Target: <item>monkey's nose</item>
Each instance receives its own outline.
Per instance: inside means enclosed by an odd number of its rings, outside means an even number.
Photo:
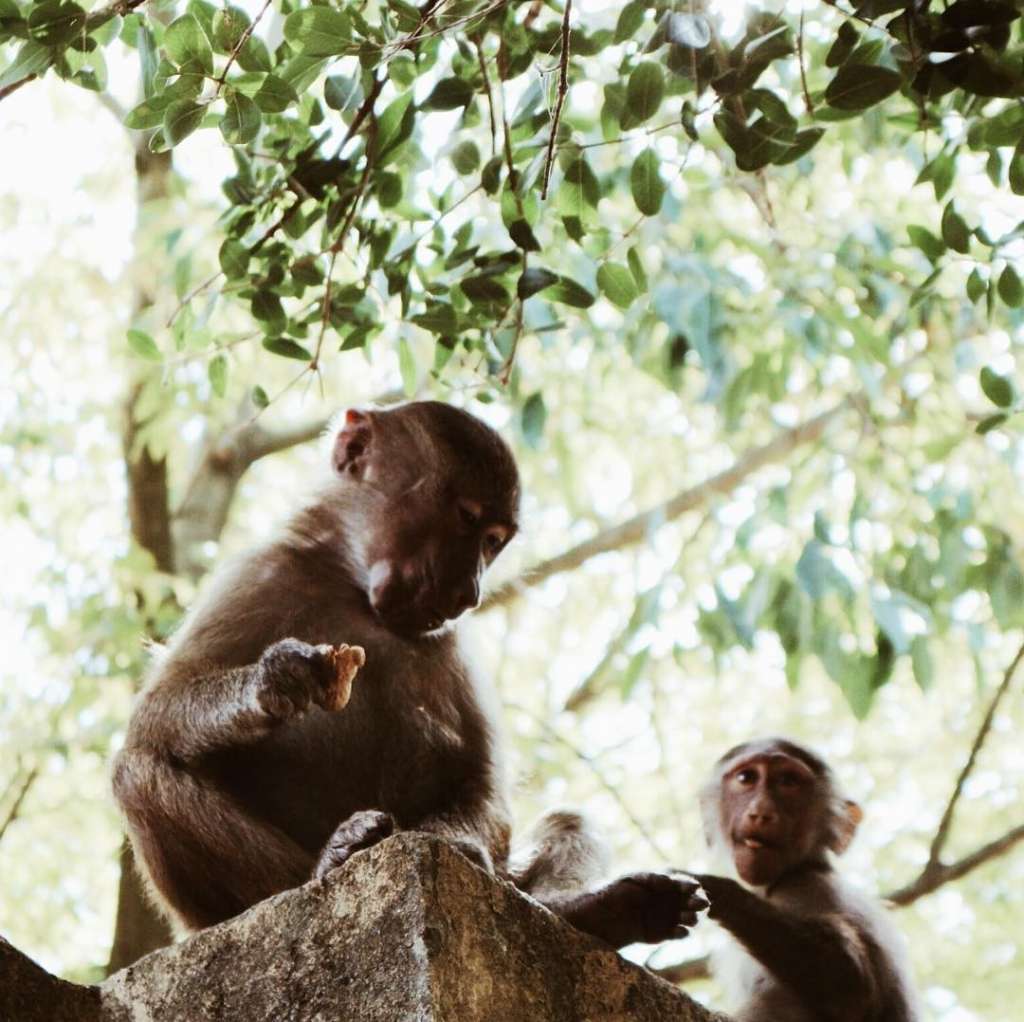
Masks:
[[[474,609],[479,603],[480,597],[479,586],[476,578],[470,578],[454,589],[449,607],[448,618],[455,618],[467,610]]]

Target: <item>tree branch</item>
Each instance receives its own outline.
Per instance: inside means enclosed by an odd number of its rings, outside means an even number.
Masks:
[[[760,468],[781,461],[796,448],[818,440],[833,420],[854,404],[855,398],[850,396],[822,413],[778,434],[773,440],[744,454],[729,468],[692,487],[683,490],[668,500],[618,525],[608,529],[556,556],[541,562],[488,595],[480,606],[484,610],[505,604],[522,594],[526,588],[537,585],[555,575],[576,569],[592,558],[640,542],[654,530],[692,510],[706,505],[713,496],[727,494]]]
[[[993,724],[995,714],[1011,683],[1016,670],[1024,656],[1024,644],[1022,644],[1004,673],[1003,678],[992,698],[975,738],[966,762],[957,779],[952,793],[931,844],[927,861],[922,874],[922,881],[931,871],[947,869],[940,864],[941,854],[948,840],[955,812],[965,784],[973,770],[976,760]]]
[[[980,866],[1007,853],[1024,839],[1024,824],[1020,824],[953,863],[936,865],[925,869],[917,879],[903,887],[884,895],[884,899],[899,907],[904,907],[948,883],[958,880]]]

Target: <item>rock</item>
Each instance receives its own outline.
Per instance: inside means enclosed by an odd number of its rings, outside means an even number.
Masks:
[[[99,1015],[12,1015],[9,1022],[71,1020],[78,1022],[391,1022],[706,1022],[718,1019],[678,990],[572,928],[509,885],[488,876],[440,840],[407,833],[396,836],[361,854],[324,879],[266,900],[240,916],[171,947],[154,952],[101,984]],[[91,989],[70,987],[76,996],[96,996]]]

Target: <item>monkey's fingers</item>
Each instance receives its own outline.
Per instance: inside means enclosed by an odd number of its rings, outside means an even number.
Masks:
[[[365,663],[365,650],[361,647],[342,644],[330,650],[328,657],[333,671],[333,675],[325,691],[322,704],[324,709],[333,712],[343,709],[350,700],[353,680],[358,671]]]

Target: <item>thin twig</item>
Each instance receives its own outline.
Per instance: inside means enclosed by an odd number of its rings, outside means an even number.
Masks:
[[[573,0],[565,0],[565,6],[561,29],[561,51],[560,55],[558,89],[552,118],[550,134],[545,162],[541,195],[542,201],[547,199],[550,175],[553,167],[556,137],[564,103],[568,90],[568,67],[570,52],[570,19]]]
[[[966,762],[957,779],[952,793],[931,844],[927,861],[923,871],[923,876],[940,867],[940,858],[948,839],[955,811],[967,780],[972,772],[979,753],[991,729],[997,709],[1009,688],[1016,670],[1024,656],[1024,644],[1022,644],[1004,673],[1002,680],[992,698],[975,738]]]
[[[489,74],[487,69],[483,51],[481,38],[477,37],[474,41],[478,57],[478,61],[485,90],[488,108],[492,146],[492,158],[497,152],[497,131],[493,97]]]
[[[339,157],[349,142],[360,129],[363,123],[372,110],[375,102],[384,86],[385,76],[379,76],[374,79],[373,85],[353,119],[335,153],[335,160]]]
[[[39,77],[36,73],[32,73],[0,89],[0,100],[5,98],[25,85]]]
[[[217,85],[214,96],[219,95],[225,83],[227,75],[241,50],[251,36],[256,26],[262,18],[271,4],[271,0],[265,0],[263,6],[240,36],[238,41],[228,56],[227,61],[220,76],[216,79]]]
[[[668,863],[671,859],[658,844],[643,822],[635,815],[627,800],[613,783],[609,781],[594,759],[566,738],[541,717],[522,705],[506,701],[505,708],[516,711],[528,717],[541,727],[548,737],[568,750],[587,766],[598,782],[616,801],[624,815],[651,849],[663,862]]]
[[[10,826],[18,817],[24,800],[39,774],[39,769],[37,766],[30,769],[21,782],[20,787],[8,812],[0,825],[0,841]]]
[[[804,57],[804,49],[803,45],[804,37],[804,13],[801,9],[797,42],[797,52],[801,83],[807,113],[812,116],[814,115],[814,108],[807,85]]]

